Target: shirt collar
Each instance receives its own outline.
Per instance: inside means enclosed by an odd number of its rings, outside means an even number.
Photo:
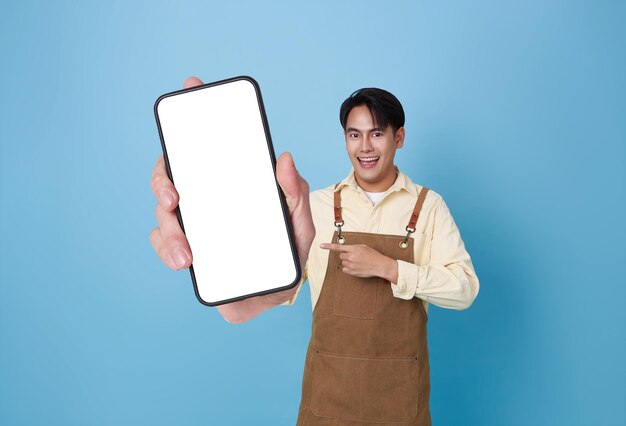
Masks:
[[[385,191],[385,195],[402,190],[405,190],[414,196],[418,195],[414,184],[409,178],[396,167],[397,177],[393,185]],[[349,187],[355,191],[359,192],[364,192],[363,189],[358,186],[354,173],[354,168],[352,167],[348,175],[340,182],[336,186],[334,190],[335,192],[340,190],[344,187]]]

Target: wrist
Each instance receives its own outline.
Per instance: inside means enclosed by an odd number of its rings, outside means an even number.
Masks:
[[[385,259],[383,271],[380,276],[391,283],[397,283],[398,279],[398,265],[396,260],[389,257],[386,257]]]
[[[265,305],[267,309],[277,306],[290,300],[294,295],[297,291],[298,285],[293,288],[279,292],[273,293],[260,297],[261,302]]]

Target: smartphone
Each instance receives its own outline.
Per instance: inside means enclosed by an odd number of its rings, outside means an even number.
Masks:
[[[213,306],[292,288],[300,282],[301,271],[284,195],[276,179],[275,170],[276,160],[259,85],[252,77],[240,76],[162,95],[155,102],[154,110],[167,171],[180,196],[177,217],[189,242],[193,256],[190,274],[197,298],[203,304]]]

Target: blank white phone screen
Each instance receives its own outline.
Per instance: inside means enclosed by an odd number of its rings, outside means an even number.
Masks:
[[[262,117],[260,97],[255,83],[247,78],[240,78],[195,90],[164,95],[155,103],[155,110],[167,159],[173,180],[180,197],[179,206],[184,229],[193,254],[192,276],[199,301],[211,305],[234,299],[293,286],[300,277],[296,261],[297,256],[291,244],[272,165],[272,156]]]

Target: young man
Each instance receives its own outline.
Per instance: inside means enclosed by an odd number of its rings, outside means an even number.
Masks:
[[[404,112],[400,103],[390,92],[369,88],[355,91],[341,106],[340,119],[345,135],[347,152],[353,167],[348,176],[338,184],[309,194],[306,182],[298,175],[289,154],[282,154],[277,163],[277,178],[286,194],[301,261],[310,285],[313,309],[313,327],[304,370],[302,397],[298,425],[339,424],[383,424],[430,425],[429,397],[430,387],[426,323],[428,303],[455,309],[464,309],[471,305],[478,292],[479,283],[459,232],[442,197],[436,193],[414,183],[394,166],[395,153],[404,143]],[[151,241],[164,262],[177,270],[191,264],[191,252],[173,212],[177,202],[177,195],[160,158],[155,168],[152,185],[159,202],[156,212],[160,227],[152,231]],[[243,322],[278,304],[294,302],[298,288],[291,290],[220,306],[220,313],[230,322]],[[202,83],[196,79],[187,79],[186,87]]]

